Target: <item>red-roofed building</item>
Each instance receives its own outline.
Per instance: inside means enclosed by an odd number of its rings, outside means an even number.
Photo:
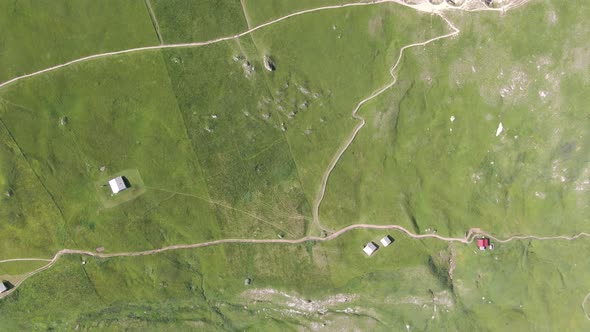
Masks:
[[[489,238],[478,238],[477,241],[477,245],[480,250],[486,250],[489,246],[490,248],[490,242]]]

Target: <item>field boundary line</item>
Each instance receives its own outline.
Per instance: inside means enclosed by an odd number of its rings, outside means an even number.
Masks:
[[[244,3],[244,0],[240,0],[240,2],[242,10],[246,23],[248,29],[251,29],[251,22]]]
[[[152,8],[150,1],[151,0],[144,0],[144,2],[151,20],[153,26],[160,44],[160,45],[164,45],[164,40],[161,34],[160,29],[155,13]]]
[[[8,136],[14,143],[20,154],[28,167],[35,176],[38,182],[44,190],[48,196],[50,201],[54,206],[65,224],[67,220],[63,211],[55,199],[53,195],[49,190],[41,178],[41,177],[35,168],[34,168],[14,136],[2,118],[0,116],[0,123],[5,130]],[[4,99],[0,97],[0,101],[3,101]]]

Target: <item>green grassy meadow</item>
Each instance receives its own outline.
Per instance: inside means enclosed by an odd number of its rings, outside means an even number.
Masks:
[[[0,30],[7,32],[0,35],[0,81],[4,82],[11,78],[92,54],[157,44],[157,38],[143,0],[118,1],[114,0],[107,0],[99,2],[88,0],[73,1],[55,0],[38,0],[34,1],[5,1],[0,4]]]
[[[403,46],[450,32],[443,19],[391,3],[321,11],[294,17],[239,38],[204,46],[154,50],[111,56],[75,64],[0,88],[0,260],[19,258],[49,258],[64,248],[112,253],[136,251],[222,239],[294,239],[321,233],[312,223],[311,211],[323,172],[356,123],[350,116],[357,103],[392,80],[388,72]],[[299,244],[226,244],[133,257],[101,258],[65,254],[50,268],[31,277],[0,302],[0,330],[240,330],[267,331],[334,330],[407,331],[446,330],[586,331],[590,326],[581,305],[590,288],[589,239],[496,243],[496,250],[481,252],[475,246],[432,239],[413,239],[397,231],[357,229],[330,241],[309,241]],[[580,0],[568,7],[543,0],[532,2],[507,14],[450,12],[445,15],[461,29],[460,35],[407,51],[398,69],[398,84],[361,108],[366,125],[340,160],[330,178],[320,212],[321,223],[334,230],[357,223],[402,225],[415,233],[462,237],[470,227],[479,227],[502,239],[514,234],[569,235],[588,230],[590,168],[587,113],[590,52],[584,43],[590,33],[585,17],[589,6]],[[3,80],[89,54],[159,43],[145,2],[81,2],[4,4],[4,30],[15,29],[0,38],[0,76]],[[195,42],[231,35],[297,10],[335,4],[343,1],[150,1],[165,43]],[[0,262],[0,279],[17,283],[26,273],[44,265],[43,261]],[[105,183],[115,176],[127,176],[132,188],[113,196]],[[390,234],[396,241],[367,258],[361,248]],[[56,16],[63,25],[35,26]],[[264,59],[270,58],[277,70],[265,70]],[[32,47],[48,54],[41,58]],[[500,121],[504,131],[495,136]]]
[[[321,212],[326,226],[339,227],[350,223],[351,219],[368,223],[401,224],[417,232],[436,231],[459,236],[475,225],[498,235],[520,234],[573,234],[587,229],[589,204],[586,184],[589,170],[588,118],[585,109],[588,94],[583,93],[588,71],[574,69],[575,62],[584,61],[582,55],[571,55],[585,43],[579,36],[590,31],[579,26],[576,34],[569,35],[569,22],[581,21],[581,13],[569,8],[557,8],[538,2],[499,18],[490,14],[452,15],[462,31],[458,38],[448,39],[410,51],[400,67],[398,85],[385,96],[371,102],[361,113],[367,120],[367,124],[333,173]],[[529,22],[529,16],[531,24],[520,24],[518,34],[511,30],[518,22]],[[553,23],[549,18],[551,13],[564,18]],[[505,130],[498,136],[494,135],[500,122]],[[563,40],[570,49],[569,53],[555,40]]]

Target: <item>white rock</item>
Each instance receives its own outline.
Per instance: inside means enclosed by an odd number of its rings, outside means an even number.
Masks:
[[[504,128],[502,122],[500,122],[496,131],[495,137],[496,135],[496,137],[500,135],[502,132]]]

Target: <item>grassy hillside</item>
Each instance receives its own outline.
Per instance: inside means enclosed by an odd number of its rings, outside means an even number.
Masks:
[[[447,245],[439,241],[417,241],[391,232],[396,240],[390,247],[382,248],[371,258],[366,258],[360,249],[367,240],[376,241],[386,233],[377,231],[359,231],[347,234],[332,242],[297,245],[229,245],[168,253],[149,257],[102,259],[86,258],[83,266],[79,257],[66,257],[50,270],[32,278],[16,293],[0,302],[0,308],[7,318],[0,325],[3,329],[66,329],[83,328],[149,330],[168,329],[261,330],[290,329],[351,330],[356,328],[381,331],[410,329],[415,330],[449,330],[515,328],[522,330],[552,330],[565,327],[571,330],[584,330],[588,324],[580,306],[590,284],[584,276],[590,267],[587,260],[577,261],[578,252],[588,250],[588,243],[542,242],[522,242],[498,246],[495,251],[482,253],[471,246]],[[450,272],[450,257],[456,262],[456,268]],[[247,277],[251,280],[250,286],[243,283]]]
[[[143,0],[118,1],[114,0],[97,1],[87,0],[74,1],[60,0],[38,0],[34,1],[4,1],[0,3],[0,30],[5,32],[0,35],[0,81],[3,82],[14,77],[85,56],[97,53],[157,44],[156,34],[151,24],[149,15]]]
[[[294,17],[240,38],[201,47],[154,50],[91,60],[1,87],[0,93],[0,260],[21,257],[49,258],[63,247],[113,253],[231,238],[254,239],[294,239],[321,233],[311,222],[311,209],[324,170],[356,123],[349,115],[358,102],[390,81],[388,71],[403,46],[450,32],[443,19],[392,3],[317,12]],[[581,304],[589,289],[588,239],[496,243],[496,250],[481,252],[474,245],[408,237],[402,233],[359,229],[329,241],[310,241],[299,244],[227,244],[134,257],[98,258],[76,255],[62,256],[54,266],[26,280],[18,289],[0,300],[0,330],[327,330],[411,331],[416,330],[587,330],[590,324]],[[585,3],[577,1],[574,9],[539,0],[505,14],[455,12],[446,14],[461,30],[459,36],[409,50],[401,61],[398,84],[360,109],[367,123],[331,175],[320,212],[321,223],[335,229],[358,223],[401,225],[416,233],[460,237],[471,227],[480,227],[499,237],[522,233],[552,236],[587,231],[589,166],[587,90],[590,73]],[[338,1],[150,1],[165,42],[201,41],[234,33],[285,14]],[[59,54],[42,61],[29,58],[33,52],[16,42],[18,52],[2,61],[17,67],[7,77],[111,47],[117,49],[157,41],[145,1],[122,3],[115,14],[78,23],[64,19],[67,28],[87,37],[80,47],[62,47]],[[0,279],[16,283],[27,273],[43,265],[42,261],[0,263]],[[129,36],[104,44],[91,42],[111,39],[102,24],[128,14]],[[112,196],[106,181],[121,174],[129,180],[131,189]],[[396,241],[367,258],[361,248],[390,234]],[[48,41],[23,24],[24,40],[40,38],[40,48]],[[105,3],[79,3],[85,10],[107,11]],[[43,33],[51,36],[62,30],[49,27]],[[274,71],[265,70],[265,60],[273,63]],[[15,54],[23,53],[21,68]]]
[[[165,44],[176,43],[202,41],[236,34],[243,31],[247,30],[247,24],[240,4],[240,0],[218,1],[214,0],[202,0],[198,1],[182,0],[151,0],[150,2],[163,39]]]
[[[588,199],[589,151],[586,83],[590,73],[582,63],[588,59],[583,36],[590,36],[590,30],[570,22],[583,22],[583,13],[568,6],[556,9],[550,3],[534,2],[507,15],[499,17],[488,13],[452,15],[461,30],[460,36],[410,51],[400,67],[398,85],[386,96],[369,104],[361,113],[367,118],[367,124],[333,173],[321,213],[326,224],[334,228],[357,222],[384,223],[400,223],[421,233],[436,230],[440,233],[461,236],[468,228],[476,226],[497,234],[521,233],[546,235],[579,232],[587,229],[590,205]],[[504,130],[495,136],[501,122]]]

